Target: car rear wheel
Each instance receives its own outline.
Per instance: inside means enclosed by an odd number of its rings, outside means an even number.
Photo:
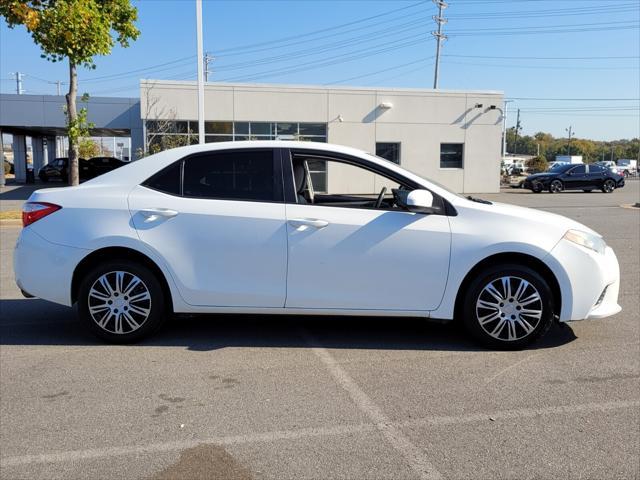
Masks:
[[[538,273],[529,267],[516,265],[500,265],[490,268],[473,280],[466,292],[463,305],[464,323],[468,332],[482,344],[490,348],[507,349],[518,349],[530,344],[548,331],[553,319],[553,296],[547,283]]]
[[[612,193],[615,189],[615,183],[612,179],[608,179],[603,183],[602,190],[605,193]]]
[[[161,285],[154,273],[143,265],[124,260],[115,260],[99,265],[86,274],[80,285],[78,299],[78,311],[81,322],[100,338],[112,343],[131,343],[139,340],[155,331],[162,323],[166,315],[164,297]]]
[[[563,188],[563,183],[559,180],[554,180],[550,183],[549,187],[549,191],[552,193],[557,193],[562,192]]]

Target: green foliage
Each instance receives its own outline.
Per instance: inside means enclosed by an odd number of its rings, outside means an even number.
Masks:
[[[640,151],[640,138],[606,141],[600,141],[576,138],[572,138],[570,151],[572,155],[582,155],[584,163],[592,163],[603,159],[616,161],[621,158],[637,159]],[[558,155],[567,155],[569,151],[569,143],[567,138],[555,138],[550,133],[539,132],[531,136],[519,136],[517,144],[517,154],[536,155],[539,147],[540,155],[552,160]],[[509,128],[507,132],[507,150],[510,154],[515,152],[515,128]]]
[[[544,155],[541,155],[536,157],[529,159],[526,163],[529,173],[537,173],[546,171],[548,168],[548,162]]]
[[[174,148],[186,146],[192,143],[197,143],[197,137],[190,135],[156,135],[147,147],[147,152],[145,153],[143,149],[139,148],[136,152],[136,157],[141,158]]]
[[[90,129],[94,127],[94,123],[87,121],[88,111],[87,107],[84,107],[79,110],[75,118],[72,118],[69,114],[66,106],[64,109],[67,120],[67,132],[70,143],[76,144],[82,137],[88,137],[90,133]],[[82,103],[88,104],[89,99],[89,95],[85,93],[81,98]]]
[[[94,68],[94,57],[98,55],[108,55],[117,41],[122,47],[127,47],[130,40],[135,40],[140,34],[134,23],[137,19],[137,9],[131,5],[129,0],[0,0],[0,13],[5,19],[10,28],[19,25],[24,25],[43,52],[42,57],[55,62],[68,58],[71,64]],[[115,31],[115,39],[111,34]]]
[[[79,154],[80,158],[84,158],[87,159],[98,156],[100,153],[100,147],[95,141],[90,138],[81,138],[78,144]]]

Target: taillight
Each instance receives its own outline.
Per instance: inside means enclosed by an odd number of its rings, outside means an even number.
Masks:
[[[23,228],[62,208],[61,206],[44,202],[27,202],[23,205],[22,214],[22,218]]]

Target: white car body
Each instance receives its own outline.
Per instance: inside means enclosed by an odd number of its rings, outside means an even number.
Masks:
[[[160,270],[169,289],[173,311],[189,313],[225,313],[329,314],[411,316],[452,319],[460,287],[476,266],[498,256],[527,259],[552,273],[562,302],[556,314],[561,322],[605,317],[621,311],[618,304],[619,266],[613,250],[608,247],[601,253],[564,239],[568,229],[598,235],[587,227],[560,215],[503,204],[486,204],[468,200],[380,158],[355,149],[335,145],[282,141],[260,141],[197,145],[170,150],[139,160],[75,187],[42,189],[33,193],[28,202],[49,202],[63,207],[23,229],[16,246],[14,260],[16,282],[24,292],[68,307],[74,303],[73,274],[85,257],[110,248],[130,249],[150,259]],[[403,177],[442,197],[455,209],[456,215],[426,215],[420,213],[311,205],[282,202],[235,201],[176,197],[140,185],[149,177],[183,157],[199,152],[243,148],[314,149],[364,160]],[[318,229],[299,222],[300,218],[324,223]]]

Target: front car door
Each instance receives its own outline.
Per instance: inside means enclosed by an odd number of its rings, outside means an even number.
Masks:
[[[373,171],[355,163],[359,159],[319,159],[309,152],[285,150],[283,156],[288,242],[287,308],[401,312],[425,312],[437,308],[443,296],[448,273],[451,236],[448,218],[443,212],[436,214],[412,213],[393,206],[392,188],[414,189],[415,185],[403,184],[403,180],[390,172]],[[388,190],[379,209],[374,206],[378,196],[385,185]],[[317,173],[322,171],[324,161],[324,178]]]
[[[139,186],[130,194],[129,204],[134,224],[141,239],[164,258],[183,298],[188,304],[199,306],[230,307],[284,307],[286,279],[286,244],[285,207],[283,202],[281,166],[279,156],[275,161],[273,149],[231,149],[194,154],[172,164]]]

